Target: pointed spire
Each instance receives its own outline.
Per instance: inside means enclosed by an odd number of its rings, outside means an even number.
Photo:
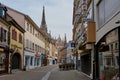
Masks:
[[[43,9],[42,18],[41,24],[46,25],[45,16],[45,7],[43,5]]]
[[[58,41],[59,42],[61,42],[61,38],[59,34]]]
[[[65,34],[64,45],[68,44],[67,43],[66,32]]]
[[[40,28],[46,32],[47,32],[47,27],[45,17],[45,7],[43,5],[43,8],[42,19]]]

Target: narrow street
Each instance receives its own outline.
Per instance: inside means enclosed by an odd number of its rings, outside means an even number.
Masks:
[[[75,70],[63,71],[59,71],[58,66],[59,65],[49,65],[51,66],[47,66],[34,69],[27,71],[15,71],[11,74],[8,74],[0,76],[0,80],[57,80],[55,79],[60,80],[91,80],[89,78],[82,73],[78,72]]]

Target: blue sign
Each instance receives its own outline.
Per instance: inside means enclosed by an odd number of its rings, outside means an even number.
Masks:
[[[45,59],[45,55],[43,53],[41,56],[42,59]]]

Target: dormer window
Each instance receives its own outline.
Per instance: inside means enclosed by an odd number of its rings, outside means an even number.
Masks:
[[[4,6],[0,4],[0,17],[5,18],[6,18],[6,14],[7,8]]]
[[[3,17],[5,16],[5,12],[1,7],[0,9],[0,16]]]

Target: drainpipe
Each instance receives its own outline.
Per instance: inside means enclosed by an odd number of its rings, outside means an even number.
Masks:
[[[11,58],[10,45],[10,38],[11,40],[10,36],[11,38],[10,31],[11,25],[9,25],[8,32],[9,32],[8,37],[9,35],[8,42],[9,47],[8,52],[9,52],[8,59],[8,73],[11,74],[12,73],[11,68]]]
[[[119,53],[119,57],[118,62],[119,60],[118,64],[119,62],[119,79],[120,77],[120,25],[118,28],[118,41],[119,45],[118,43],[119,47],[119,51],[118,49]]]
[[[96,62],[95,63],[96,54],[95,56],[96,52],[96,47],[94,42],[92,45],[92,47],[91,60],[92,61],[91,64],[92,62],[91,67],[91,74],[92,72],[91,78],[94,80],[95,80],[95,75],[96,77],[95,73],[96,75],[96,69],[95,71],[96,67],[95,68]],[[94,0],[92,0],[92,21],[95,22],[94,17]]]

